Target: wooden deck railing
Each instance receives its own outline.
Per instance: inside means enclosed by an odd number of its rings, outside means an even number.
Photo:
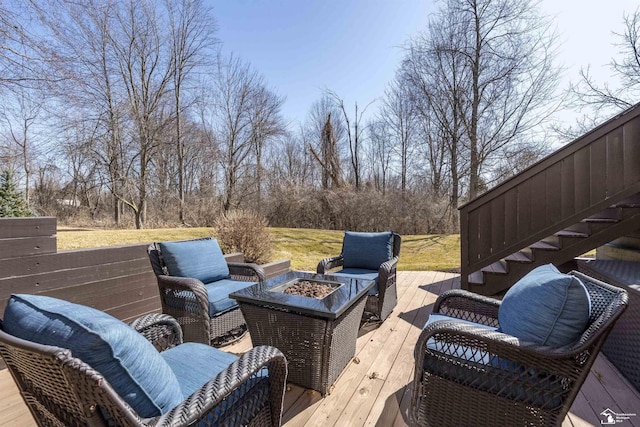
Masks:
[[[139,244],[57,252],[56,245],[56,218],[48,217],[31,218],[0,219],[0,319],[3,315],[8,298],[14,293],[43,294],[94,307],[126,321],[147,313],[160,311],[160,302],[156,280],[146,251],[148,244]],[[266,274],[270,276],[288,271],[290,264],[287,259],[263,265]],[[240,253],[224,255],[230,261],[243,262],[245,257]]]
[[[462,286],[466,288],[468,275],[589,216],[640,191],[640,103],[569,144],[488,192],[460,207],[461,247],[461,268]]]

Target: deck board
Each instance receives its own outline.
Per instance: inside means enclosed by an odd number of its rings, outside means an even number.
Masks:
[[[391,316],[379,326],[366,326],[361,329],[356,348],[356,359],[350,362],[336,382],[331,393],[323,399],[318,392],[305,389],[293,384],[288,385],[285,397],[283,422],[286,427],[303,426],[404,426],[411,425],[408,414],[411,398],[410,386],[413,379],[413,350],[421,329],[429,314],[438,295],[446,290],[459,287],[459,275],[441,272],[398,272],[398,304]],[[607,408],[617,411],[629,413],[638,412],[638,416],[632,417],[624,425],[640,427],[640,395],[604,356],[600,355],[562,425],[568,427],[601,426],[600,412]],[[33,419],[21,399],[7,369],[0,371],[0,425],[35,426]],[[249,335],[222,350],[236,353],[244,352],[252,346]]]

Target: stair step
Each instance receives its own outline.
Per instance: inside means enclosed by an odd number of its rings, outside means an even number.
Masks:
[[[506,262],[501,260],[501,261],[494,262],[494,263],[481,269],[482,272],[496,274],[507,274],[508,272],[508,267]]]
[[[480,270],[468,275],[468,281],[470,284],[483,285],[484,283],[484,276],[482,272]]]
[[[507,262],[508,261],[520,263],[529,263],[533,262],[533,255],[529,252],[519,251],[517,252],[512,254],[504,258]]]
[[[613,205],[613,207],[621,207],[623,208],[628,207],[640,207],[640,194],[636,194],[628,198]]]
[[[576,231],[568,230],[562,230],[553,234],[556,236],[561,237],[583,238],[585,238],[589,237],[589,234]]]
[[[621,218],[621,208],[613,207],[609,207],[595,214],[590,216],[583,221],[587,222],[591,222],[594,220],[599,222],[607,220],[611,221],[615,220],[619,221]]]
[[[549,243],[542,241],[540,241],[530,245],[531,250],[532,249],[546,250],[555,251],[560,250],[560,248],[559,247]]]
[[[620,219],[610,218],[587,218],[583,220],[582,221],[582,222],[587,223],[618,223]]]

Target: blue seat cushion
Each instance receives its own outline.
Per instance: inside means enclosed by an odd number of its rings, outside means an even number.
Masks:
[[[469,361],[486,364],[492,363],[488,353],[484,352],[474,351],[473,349],[460,346],[456,348],[454,352],[455,356],[463,359]],[[497,331],[497,328],[490,326],[460,319],[435,313],[432,313],[429,317],[424,327],[424,328],[438,321],[442,321],[449,320],[493,331]],[[439,352],[443,352],[446,345],[445,343],[437,341],[433,338],[430,338],[427,342],[427,348]]]
[[[169,366],[150,342],[132,328],[119,320],[96,309],[45,296],[25,295],[12,295],[5,310],[3,326],[6,332],[17,337],[36,343],[70,349],[73,356],[80,359],[102,374],[118,394],[123,399],[142,417],[153,417],[166,413],[181,402],[183,398],[179,382]]]
[[[379,274],[377,269],[375,270],[364,269],[354,268],[347,268],[331,273],[332,275],[354,279],[365,280],[371,280],[375,281],[374,286],[368,291],[368,295],[378,295],[379,292],[378,285]]]
[[[188,342],[159,353],[160,355],[168,365],[177,379],[184,399],[189,396],[218,374],[236,360],[238,356],[220,350],[205,344]]]
[[[503,298],[499,311],[500,331],[526,341],[532,342],[540,345],[559,346],[567,345],[577,340],[583,333],[588,323],[590,315],[590,299],[587,289],[577,277],[559,272],[551,263],[536,268],[530,272],[509,289]]]
[[[229,298],[229,294],[253,285],[256,282],[240,281],[229,279],[223,279],[204,285],[208,292],[209,308],[209,312],[210,316],[214,316],[235,308],[239,306],[235,299]]]
[[[366,233],[346,231],[344,236],[343,245],[343,268],[356,268],[374,270],[378,270],[381,264],[392,258],[393,242],[393,232]]]
[[[166,361],[177,378],[185,399],[198,390],[236,360],[238,356],[217,349],[201,343],[185,343],[161,353],[162,358]],[[207,425],[229,425],[238,423],[242,425],[248,424],[255,414],[246,413],[246,410],[240,411],[246,418],[241,420],[237,420],[237,409],[249,400],[256,403],[247,406],[259,408],[264,404],[268,404],[269,384],[267,368],[263,368],[255,377],[249,379],[243,386],[236,389],[227,397],[223,403],[217,406],[207,419]],[[232,423],[225,421],[232,418]]]
[[[557,407],[561,402],[560,395],[565,392],[561,380],[555,376],[531,369],[525,372],[524,367],[511,361],[500,358],[495,355],[477,348],[461,346],[453,347],[449,343],[437,340],[432,337],[427,340],[426,346],[430,351],[446,355],[446,357],[434,357],[429,354],[425,355],[423,367],[426,371],[456,382],[530,405],[551,409]],[[497,328],[435,313],[430,315],[425,327],[439,321],[447,320],[461,323],[496,332]]]
[[[216,239],[201,239],[197,240],[170,242],[160,242],[159,244],[162,255],[168,271],[171,276],[194,278],[206,283],[212,282],[218,280],[229,278],[230,274],[227,263]]]

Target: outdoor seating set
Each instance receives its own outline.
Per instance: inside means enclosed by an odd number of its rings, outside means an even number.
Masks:
[[[61,425],[65,426],[106,425],[131,426],[154,425],[252,426],[281,425],[284,391],[289,369],[291,378],[325,393],[354,354],[358,328],[367,299],[379,297],[372,288],[395,286],[395,270],[400,237],[390,233],[363,233],[349,237],[358,244],[385,236],[388,256],[380,261],[385,271],[380,275],[385,282],[373,280],[376,272],[371,264],[360,266],[347,255],[347,264],[360,270],[348,272],[353,278],[294,272],[266,281],[263,269],[255,264],[227,263],[215,239],[154,243],[147,248],[151,264],[157,277],[163,314],[146,315],[127,325],[104,312],[58,299],[39,295],[13,295],[8,302],[0,328],[0,353],[38,425]],[[295,350],[300,357],[286,355],[275,346],[257,344],[260,337],[267,344],[273,341],[274,333],[261,334],[257,327],[258,323],[280,328],[282,317],[266,322],[258,314],[249,323],[255,347],[239,357],[214,347],[241,337],[247,328],[243,313],[260,307],[260,292],[295,277],[332,282],[339,288],[314,304],[299,304],[300,296],[292,296],[294,302],[282,304],[272,312],[284,316],[288,314],[317,315],[303,325],[301,333],[313,337],[307,350]],[[259,295],[252,305],[246,295],[241,305],[232,296],[244,290]],[[277,340],[280,346],[289,350],[296,347]],[[310,374],[301,374],[313,366],[320,366]],[[313,362],[298,364],[300,358]],[[326,348],[336,348],[331,356]],[[332,324],[328,329],[322,322]]]
[[[262,268],[254,264],[227,263],[215,239],[154,243],[147,250],[157,278],[163,314],[143,316],[129,326],[101,311],[44,296],[15,295],[9,300],[0,329],[0,352],[35,419],[42,425],[280,425],[286,380],[326,394],[353,356],[360,325],[373,319],[384,322],[397,303],[396,272],[401,238],[394,233],[345,233],[341,255],[320,261],[316,273],[293,271],[267,279]],[[501,301],[455,289],[440,295],[415,347],[415,374],[412,386],[412,417],[418,424],[434,426],[485,425],[560,425],[613,325],[627,305],[627,292],[574,271],[565,275],[549,264],[533,270],[509,290]],[[239,357],[215,348],[241,337],[248,329],[254,348]],[[327,295],[320,299],[289,292],[305,283],[329,287]]]
[[[214,345],[233,341],[248,328],[254,345],[268,345],[280,349],[288,359],[288,381],[316,390],[325,395],[355,353],[355,346],[361,319],[372,317],[382,322],[397,304],[396,273],[401,237],[393,232],[359,233],[346,231],[340,256],[323,260],[318,264],[317,273],[292,272],[265,280],[264,271],[255,264],[227,263],[215,239],[155,243],[150,246],[148,252],[158,282],[163,312],[177,318],[187,339]],[[338,289],[321,299],[286,294],[274,290],[300,279],[334,283]]]

